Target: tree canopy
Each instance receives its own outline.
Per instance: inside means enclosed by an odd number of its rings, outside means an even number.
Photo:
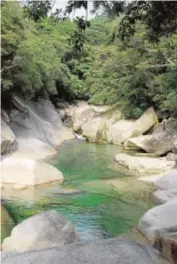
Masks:
[[[125,5],[125,1],[93,1],[93,7],[95,14],[99,8],[102,12],[89,22],[87,16],[71,20],[67,14],[59,9],[55,11],[51,9],[53,2],[45,1],[28,1],[24,7],[17,1],[1,1],[2,12],[1,35],[1,46],[2,103],[2,107],[9,107],[13,93],[22,95],[34,101],[40,96],[50,98],[54,103],[58,100],[65,100],[72,101],[78,99],[83,99],[98,105],[117,104],[128,118],[138,118],[148,106],[154,106],[160,118],[172,116],[177,116],[177,63],[176,2],[168,1],[168,5],[161,1],[134,1]],[[88,11],[87,1],[68,1],[67,13],[77,8],[83,7]]]

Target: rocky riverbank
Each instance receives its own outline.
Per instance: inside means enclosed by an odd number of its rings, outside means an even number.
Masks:
[[[149,108],[138,120],[125,120],[121,112],[116,106],[110,107],[98,107],[82,102],[72,106],[59,103],[57,111],[50,101],[41,99],[37,102],[32,102],[24,101],[22,98],[14,97],[13,102],[16,109],[7,113],[2,110],[2,140],[1,144],[2,158],[1,164],[2,170],[2,189],[7,184],[11,184],[13,189],[23,189],[30,185],[34,185],[44,183],[51,181],[63,182],[63,177],[62,173],[50,165],[40,160],[56,154],[56,149],[63,140],[75,138],[72,130],[76,133],[85,138],[90,142],[115,144],[121,146],[124,152],[115,156],[115,164],[130,172],[139,179],[145,181],[153,182],[158,189],[154,194],[159,203],[165,203],[148,211],[139,221],[138,228],[146,237],[154,248],[172,263],[176,263],[177,259],[176,253],[177,249],[177,188],[176,184],[177,176],[176,164],[177,150],[177,121],[170,119],[159,123],[157,116],[153,108]],[[84,245],[83,254],[88,249],[94,247],[101,251],[110,243],[121,249],[114,258],[119,258],[123,251],[120,245],[122,242],[127,250],[127,262],[124,258],[120,263],[142,263],[143,258],[145,263],[168,263],[161,259],[153,249],[127,240],[110,240],[102,242],[98,245],[93,243]],[[59,247],[54,254],[57,260],[63,260],[62,264],[69,261],[67,254],[62,259]],[[76,253],[82,251],[82,245],[77,243],[73,245],[72,254],[74,257]],[[147,259],[143,257],[142,252],[138,255],[132,255],[135,248],[137,252],[140,248],[148,252]],[[24,259],[24,263],[29,263],[24,254],[13,256],[14,260],[18,263],[18,259]],[[35,264],[40,255],[40,250],[37,254],[29,253],[28,256],[34,259]],[[10,255],[4,254],[4,263],[12,263]],[[10,237],[7,241],[17,241],[13,237],[17,232],[13,230]],[[48,255],[48,249],[44,249],[47,255],[49,260],[53,262],[53,256]],[[77,263],[83,263],[86,258],[80,258]],[[61,250],[69,252],[68,245]],[[58,240],[50,247],[58,246]],[[55,239],[55,232],[52,231],[52,239]],[[31,250],[30,244],[26,249]],[[48,248],[46,243],[43,248]],[[8,242],[4,242],[4,245],[8,245]],[[20,225],[17,229],[22,230]],[[112,254],[110,250],[108,257]],[[89,263],[100,263],[98,262],[87,262]],[[44,230],[51,230],[48,227]],[[63,124],[67,125],[67,129]],[[23,231],[21,234],[23,239]],[[149,258],[149,254],[153,256]],[[105,259],[101,262],[104,263]]]
[[[11,183],[12,188],[18,189],[33,185],[59,180],[61,183],[64,179],[62,173],[52,166],[44,162],[40,161],[45,158],[57,154],[57,147],[65,140],[74,138],[72,131],[65,127],[62,122],[59,114],[50,101],[48,100],[41,99],[36,102],[30,102],[21,98],[14,96],[12,110],[8,112],[2,110],[1,127],[2,132],[1,141],[1,152],[2,158],[1,163],[2,175],[1,179],[2,183],[1,187]]]
[[[121,153],[115,156],[115,161],[119,166],[118,171],[121,167],[144,181],[153,182],[158,190],[153,194],[159,203],[165,203],[164,205],[160,205],[148,211],[140,220],[138,226],[139,231],[143,233],[151,244],[165,257],[172,263],[177,263],[177,185],[176,187],[177,175],[176,165],[177,157],[177,120],[172,119],[164,120],[160,123],[156,114],[153,108],[149,108],[138,120],[125,120],[122,114],[115,107],[105,108],[100,108],[99,112],[91,105],[81,103],[76,107],[70,111],[66,110],[65,114],[70,116],[73,123],[73,128],[75,132],[79,133],[90,142],[101,143],[110,143],[120,145],[127,153]]]
[[[116,263],[125,264],[131,264],[135,263],[140,264],[165,264],[169,263],[150,247],[143,245],[137,242],[122,238],[116,239],[106,239],[95,242],[79,242],[79,236],[76,231],[74,226],[60,214],[54,211],[46,211],[30,218],[24,221],[13,229],[11,236],[5,239],[2,245],[3,250],[2,255],[2,261],[7,264],[16,263],[36,263],[40,262],[45,263],[64,263],[62,264],[71,263],[78,264],[87,263],[94,264],[105,263],[118,264]]]

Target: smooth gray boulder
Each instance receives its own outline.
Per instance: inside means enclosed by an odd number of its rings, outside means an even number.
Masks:
[[[28,252],[19,254],[7,254],[2,253],[2,263],[5,264],[44,264],[108,264],[168,264],[169,262],[164,259],[156,252],[152,248],[148,246],[143,245],[137,242],[121,238],[119,239],[106,239],[101,241],[93,242],[85,242],[75,243],[71,245],[67,245],[49,249],[37,251]]]
[[[145,111],[143,115],[134,122],[131,127],[128,128],[126,133],[122,136],[122,143],[124,143],[127,139],[137,137],[143,134],[148,131],[154,126],[158,124],[158,118],[153,108],[151,107]]]
[[[83,136],[90,142],[101,143],[112,143],[112,125],[119,121],[123,116],[121,112],[118,108],[117,105],[113,105],[112,107],[104,108],[104,111],[101,111],[96,114],[91,120],[83,124],[82,129]],[[118,131],[117,135],[119,138],[119,131]],[[122,123],[119,127],[118,130],[122,126]],[[95,111],[96,111],[97,107],[94,107]],[[113,137],[116,137],[115,133]],[[122,131],[121,136],[123,133]]]
[[[82,126],[86,123],[93,119],[96,115],[103,113],[108,109],[108,106],[99,106],[89,105],[87,102],[83,101],[78,101],[76,106],[74,107],[73,108],[72,114],[73,130],[76,132],[81,133],[82,131]],[[66,110],[65,113],[67,113]]]
[[[159,233],[159,236],[155,242],[154,247],[160,251],[161,255],[167,259],[168,259],[171,264],[176,264],[177,262],[177,229],[175,230],[170,230],[166,232],[163,232]]]
[[[33,216],[25,220],[16,226],[12,229],[11,236],[5,239],[2,244],[2,251],[10,251],[21,252],[33,250],[37,250],[47,248],[55,247],[61,245],[73,243],[79,241],[79,237],[77,233],[74,225],[66,219],[63,215],[58,212],[54,210],[49,210],[51,211],[46,211]]]
[[[166,157],[168,161],[169,160],[174,161],[177,163],[177,154],[173,153],[169,152],[171,153],[168,153]]]
[[[63,125],[59,114],[50,101],[43,99],[39,99],[37,102],[24,100],[24,99],[16,96],[15,95],[13,99],[13,103],[18,110],[12,111],[10,117],[11,121],[9,125],[17,137],[22,139],[35,138],[55,148],[57,146],[61,143],[63,134],[62,132],[63,128]],[[73,135],[70,131],[70,134],[67,134],[68,138],[69,139],[73,138]]]
[[[138,225],[138,229],[143,233],[152,244],[154,244],[155,240],[159,237],[159,233],[166,232],[168,232],[173,229],[177,229],[177,199],[174,199],[162,205],[153,208],[147,211],[144,215],[139,221]]]
[[[132,125],[133,125],[134,121],[128,120],[121,120],[119,121],[118,121],[109,126],[108,132],[107,135],[107,141],[110,143],[114,144],[121,145],[122,139],[123,136],[124,138],[124,135]]]
[[[85,104],[80,107],[76,108],[74,112],[72,117],[73,125],[73,130],[76,132],[81,132],[82,130],[82,125],[90,120],[94,117],[96,113],[94,109],[89,106],[90,105]]]
[[[133,171],[139,175],[152,174],[158,174],[163,173],[170,170],[175,166],[175,162],[173,161],[168,161],[164,158],[144,157],[134,156],[123,153],[120,153],[115,156],[115,158],[116,162],[120,165],[128,169]]]
[[[161,124],[158,128],[155,129],[151,135],[146,135],[132,138],[128,139],[125,143],[126,148],[132,148],[132,147],[141,149],[149,153],[153,153],[157,155],[160,155],[165,154],[171,151],[175,152],[176,150],[175,143],[176,145],[177,139],[177,121],[175,120],[171,120],[166,123]]]
[[[10,152],[15,149],[16,139],[15,135],[9,126],[5,121],[1,119],[1,135],[0,139],[1,143],[1,154],[6,154]]]
[[[18,146],[18,150],[14,153],[12,154],[13,158],[19,159],[23,158],[39,160],[44,159],[48,157],[50,157],[56,154],[57,152],[56,148],[55,148],[48,144],[38,139],[34,138],[29,138],[29,137],[27,138],[17,138]]]
[[[163,204],[164,203],[165,203],[173,199],[177,199],[177,188],[172,188],[174,189],[164,190],[158,190],[153,193],[155,194],[153,194],[157,201]]]
[[[177,188],[177,170],[175,169],[173,170],[167,175],[163,177],[157,181],[156,182],[155,184],[158,188],[167,190],[170,189]]]

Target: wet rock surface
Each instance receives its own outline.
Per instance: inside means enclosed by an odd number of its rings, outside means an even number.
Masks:
[[[140,243],[122,238],[123,239],[108,239],[97,242],[83,243],[85,242],[76,243],[69,245],[62,246],[57,248],[53,248],[39,251],[33,251],[20,254],[10,254],[2,253],[2,260],[4,264],[35,264],[39,263],[48,264],[54,263],[52,264],[70,264],[68,263],[77,264],[81,264],[85,263],[92,264],[135,264],[167,264],[168,262],[164,259],[156,252],[148,246],[141,245]]]

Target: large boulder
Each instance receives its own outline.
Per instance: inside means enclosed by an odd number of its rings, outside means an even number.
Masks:
[[[128,139],[126,143],[125,141],[125,146],[128,147],[133,147],[141,149],[149,153],[155,153],[156,155],[160,155],[165,154],[171,151],[175,152],[176,148],[175,146],[177,139],[177,121],[175,120],[171,120],[164,125],[164,124],[162,124],[156,129],[154,131],[151,135],[147,135]]]
[[[158,250],[159,250],[162,256],[169,260],[170,263],[175,264],[177,263],[177,227],[176,229],[165,232],[161,232],[160,231],[159,236],[155,242],[154,247]]]
[[[110,143],[120,145],[123,139],[124,135],[127,131],[132,126],[134,122],[130,120],[121,120],[111,125],[108,132],[107,141]]]
[[[113,131],[112,126],[122,118],[122,113],[118,110],[116,105],[112,107],[111,107],[105,111],[100,113],[101,114],[97,114],[94,118],[87,122],[82,126],[83,136],[87,138],[89,140],[87,141],[98,143],[112,143],[112,136],[114,132]],[[119,134],[121,134],[122,124],[118,124],[119,128],[118,128],[120,132]],[[114,133],[114,138],[116,137]]]
[[[1,219],[0,217],[1,223],[0,228],[2,229],[0,230],[1,236],[1,242],[5,237],[9,236],[12,229],[15,223],[14,222],[12,218],[9,214],[4,205],[1,202]]]
[[[95,117],[95,118],[84,124],[82,127],[83,136],[87,138],[89,142],[92,142],[93,143],[98,141],[98,134],[101,124],[102,118],[100,117]]]
[[[50,157],[56,154],[57,152],[55,148],[50,145],[45,143],[38,139],[34,138],[17,138],[18,146],[18,150],[14,153],[12,155],[13,158],[19,159],[23,158],[32,159],[38,160],[43,159],[47,157]]]
[[[88,105],[86,104],[85,104],[75,109],[72,117],[73,125],[73,130],[76,132],[81,132],[81,129],[84,123],[88,122],[90,120],[94,117],[96,113],[95,110]]]
[[[141,136],[140,136],[132,138],[127,139],[124,143],[124,148],[126,149],[141,150],[141,149],[147,152],[151,153],[151,148],[150,150],[149,146],[147,142],[152,138],[152,135],[143,135]],[[153,154],[153,151],[152,152]]]
[[[155,194],[153,194],[157,201],[163,204],[164,203],[165,203],[173,199],[177,199],[177,188],[171,188],[173,189],[165,190],[158,190],[153,193]]]
[[[172,171],[167,175],[163,177],[157,181],[155,182],[157,183],[155,183],[158,188],[167,190],[170,189],[177,188],[177,171],[176,169]]]
[[[16,138],[15,135],[7,123],[1,119],[1,154],[5,154],[10,152],[15,149],[16,142]]]
[[[144,215],[139,221],[138,225],[138,229],[145,235],[152,244],[154,244],[156,240],[162,232],[169,232],[177,229],[177,199],[174,199],[162,205],[160,205],[147,211]]]
[[[122,239],[107,239],[99,241],[91,242],[81,242],[50,249],[29,252],[17,254],[12,254],[2,253],[2,260],[3,264],[31,264],[31,263],[35,264],[39,263],[48,264],[71,264],[81,264],[85,263],[90,264],[150,264],[167,264],[168,262],[164,259],[156,252],[152,248],[133,241],[121,238]]]
[[[177,164],[177,154],[175,153],[170,152],[168,153],[166,159],[167,157],[167,160],[175,161]]]
[[[135,121],[131,127],[129,127],[128,131],[123,135],[122,139],[122,143],[126,141],[129,138],[136,137],[141,135],[148,131],[154,126],[158,123],[158,118],[153,108],[152,107],[148,109],[140,118]]]
[[[164,158],[143,157],[135,156],[127,155],[129,154],[119,153],[121,154],[117,154],[115,158],[116,162],[120,165],[127,168],[127,169],[132,170],[139,175],[150,174],[159,174],[163,172],[165,172],[171,169],[175,166],[175,162],[173,161],[168,161]]]
[[[93,117],[97,115],[106,111],[108,107],[106,106],[98,106],[90,105],[84,101],[78,101],[76,106],[74,108],[72,113],[73,131],[81,133],[82,131],[82,126],[86,123],[93,119]]]
[[[25,99],[15,96],[13,99],[13,103],[18,110],[12,111],[10,115],[11,123],[10,121],[10,126],[13,131],[18,138],[26,139],[29,138],[34,138],[39,140],[54,147],[54,148],[60,144],[62,140],[61,136],[63,128],[63,125],[59,114],[52,104],[49,100],[39,99],[37,102],[24,100]],[[73,138],[73,134],[70,132],[68,139]]]
[[[58,181],[62,183],[64,179],[62,173],[54,167],[52,165],[42,162],[37,161],[32,159],[19,159],[11,157],[4,158],[1,164],[1,180],[3,183],[7,183],[23,185],[36,185],[54,181]]]
[[[33,250],[37,250],[47,248],[55,247],[61,245],[73,243],[79,241],[79,237],[77,233],[74,225],[70,222],[62,215],[59,212],[52,210],[40,213],[25,220],[13,228],[12,233],[11,231],[11,236],[5,239],[2,244],[2,251],[10,251],[21,252]]]
[[[172,152],[176,154],[177,154],[177,140],[174,142],[173,143]]]

